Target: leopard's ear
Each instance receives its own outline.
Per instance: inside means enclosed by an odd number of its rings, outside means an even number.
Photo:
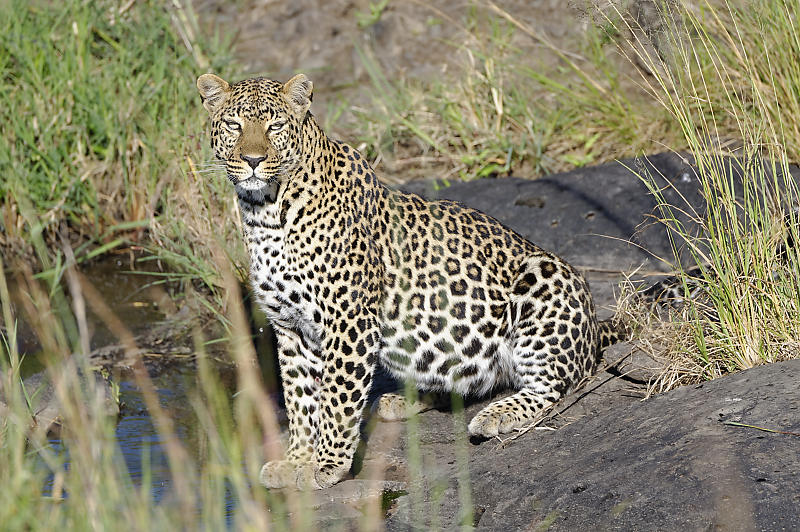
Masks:
[[[210,73],[199,76],[196,84],[204,106],[211,115],[222,105],[229,95],[230,87],[226,81],[215,75]]]
[[[283,85],[283,91],[294,111],[301,118],[303,118],[311,105],[313,85],[311,81],[303,74],[298,74]]]

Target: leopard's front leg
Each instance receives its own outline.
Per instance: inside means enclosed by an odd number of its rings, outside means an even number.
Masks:
[[[322,358],[310,349],[295,330],[275,326],[278,343],[278,357],[287,415],[289,422],[289,439],[285,459],[268,462],[261,468],[260,479],[261,484],[268,488],[279,488],[296,485],[298,472],[304,465],[312,462],[319,429],[320,392],[323,369]]]
[[[325,360],[320,399],[319,435],[311,462],[300,471],[297,479],[298,487],[317,489],[328,487],[338,482],[349,472],[360,435],[360,423],[371,384],[380,346],[379,333],[375,317],[362,308],[358,307],[347,313],[346,324],[343,328],[341,323],[331,323],[327,329],[322,352]]]

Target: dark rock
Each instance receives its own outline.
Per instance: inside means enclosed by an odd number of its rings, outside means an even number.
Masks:
[[[479,449],[470,463],[475,501],[479,499],[487,509],[478,526],[486,530],[512,530],[538,526],[555,516],[548,530],[616,529],[679,530],[719,529],[738,530],[795,530],[800,528],[800,495],[796,488],[800,469],[800,437],[766,432],[753,428],[723,424],[727,420],[800,434],[800,388],[795,377],[800,371],[800,359],[751,369],[697,386],[689,386],[599,415],[585,417],[550,434],[535,434],[519,439],[504,448]]]
[[[534,180],[514,178],[482,179],[458,183],[436,189],[431,182],[417,181],[403,185],[403,189],[431,198],[452,199],[469,205],[495,217],[509,227],[543,248],[552,251],[577,266],[618,270],[631,270],[643,264],[664,268],[652,259],[653,255],[668,258],[672,257],[670,244],[662,225],[652,223],[659,214],[656,200],[636,173],[655,175],[666,185],[665,195],[668,200],[682,203],[679,194],[702,211],[704,203],[700,194],[696,176],[688,160],[670,152],[644,158],[579,169]]]
[[[630,270],[642,265],[652,269],[665,269],[664,265],[653,257],[674,260],[668,236],[658,219],[662,217],[656,198],[641,177],[651,177],[662,192],[664,200],[679,209],[673,212],[690,234],[699,230],[697,222],[685,212],[705,213],[706,204],[701,193],[697,169],[691,156],[669,152],[660,154],[579,169],[534,180],[514,178],[481,179],[439,187],[428,181],[416,181],[405,184],[400,188],[431,198],[456,200],[489,214],[543,248],[554,252],[578,267],[618,270]],[[743,170],[741,163],[735,159],[728,159],[723,163],[737,193],[741,195]],[[793,167],[789,170],[796,176],[800,176],[800,169]],[[693,264],[689,255],[680,258],[687,264]]]
[[[690,155],[670,152],[585,168],[532,180],[513,178],[479,179],[443,187],[429,181],[415,181],[402,185],[401,189],[430,198],[450,199],[461,202],[489,214],[541,247],[556,253],[586,274],[598,309],[615,303],[615,289],[623,273],[640,268],[651,271],[668,271],[675,258],[665,226],[657,220],[663,218],[656,198],[641,178],[649,176],[659,188],[666,202],[677,207],[673,213],[690,234],[699,234],[700,228],[691,213],[702,216],[706,209],[694,160]],[[741,161],[728,158],[724,163],[734,188],[741,195],[743,170]],[[685,267],[696,264],[680,238],[676,237],[676,245],[682,251],[681,262]],[[791,166],[790,173],[800,178],[800,169]],[[601,310],[599,314],[603,318],[610,314]]]
[[[459,454],[468,456],[472,516],[478,530],[709,530],[794,530],[800,528],[800,495],[796,489],[800,467],[799,438],[795,435],[766,432],[753,428],[724,424],[730,421],[800,434],[800,388],[796,382],[800,360],[756,367],[697,386],[687,386],[642,402],[617,396],[607,405],[594,405],[595,414],[584,413],[556,431],[533,431],[502,445],[496,440],[473,445],[466,442],[465,423],[481,404],[468,407],[466,417],[457,419],[450,413],[432,411],[419,415],[419,439],[424,465],[417,482],[408,491],[419,490],[418,501],[402,496],[397,509],[387,520],[387,530],[418,530],[437,522],[446,530],[463,524],[465,518],[458,480],[464,469],[459,466]],[[401,456],[408,444],[405,440],[393,451]],[[565,405],[577,399],[575,394],[562,401]]]

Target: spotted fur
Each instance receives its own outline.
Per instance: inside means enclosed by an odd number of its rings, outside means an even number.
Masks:
[[[468,424],[471,434],[489,437],[523,426],[595,368],[602,348],[621,335],[610,323],[598,324],[589,290],[582,275],[557,256],[544,251],[485,214],[451,201],[426,201],[418,196],[391,190],[381,184],[365,159],[348,145],[325,136],[309,111],[312,84],[301,74],[284,84],[259,77],[231,85],[210,73],[199,77],[197,85],[211,118],[211,144],[236,189],[250,258],[253,289],[278,335],[280,369],[289,420],[289,444],[285,460],[265,464],[260,479],[266,487],[296,486],[318,488],[334,485],[348,472],[359,436],[359,427],[376,365],[381,362],[394,376],[414,381],[421,389],[479,396],[508,385],[518,392],[486,406]]]

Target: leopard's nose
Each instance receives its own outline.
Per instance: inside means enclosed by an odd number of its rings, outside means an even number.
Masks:
[[[242,154],[241,157],[244,161],[246,161],[254,171],[260,163],[266,159],[266,156],[251,156]]]

